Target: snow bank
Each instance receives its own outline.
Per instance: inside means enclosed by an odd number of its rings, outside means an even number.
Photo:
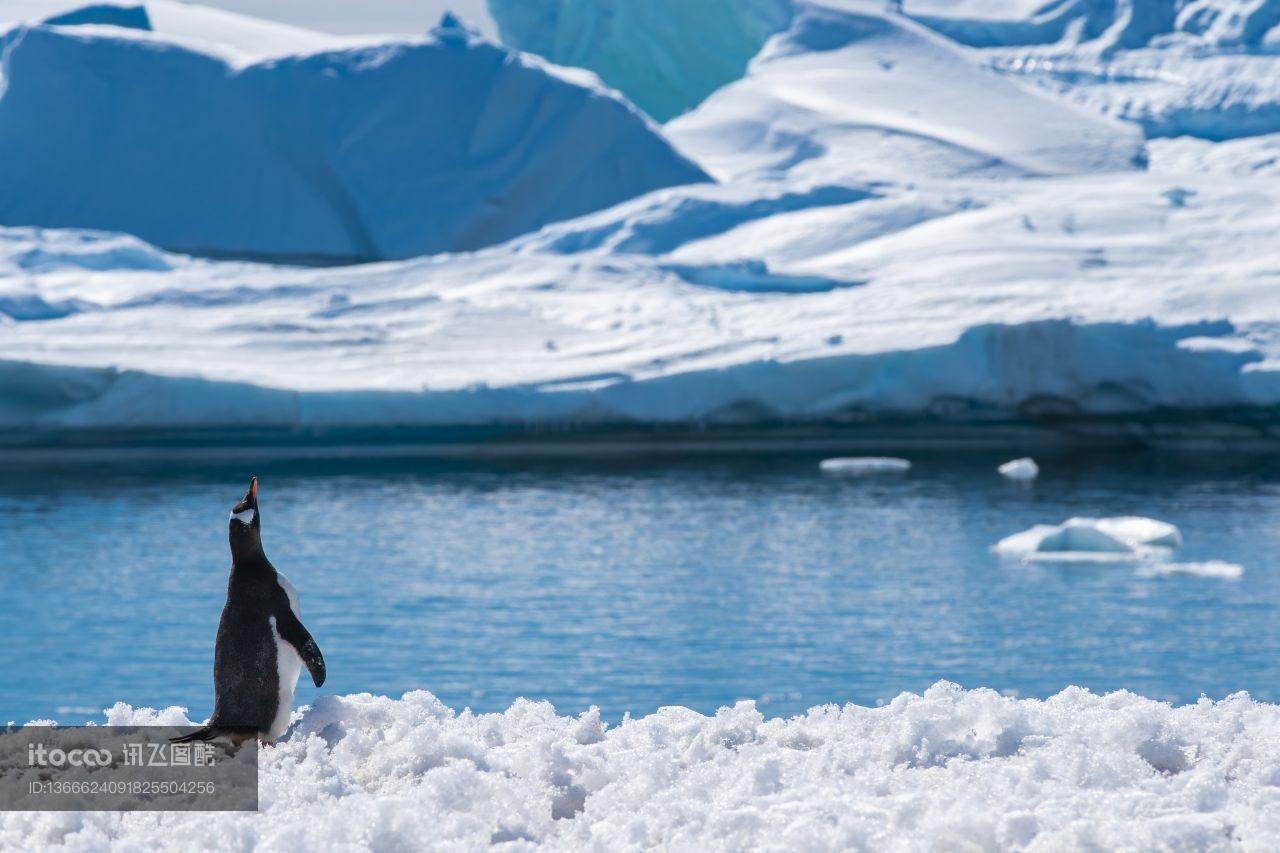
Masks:
[[[910,469],[911,464],[908,460],[894,457],[838,457],[822,460],[819,466],[820,470],[825,473],[848,475],[861,475],[879,473],[905,472]]]
[[[785,27],[791,13],[791,0],[622,0],[603,3],[590,0],[489,0],[488,6],[497,23],[502,42],[562,64],[590,69],[659,121],[665,121],[696,105],[714,90],[738,78],[769,35]]]
[[[1280,132],[1280,57],[1272,53],[1253,55],[1226,48],[1221,52],[1189,42],[1166,47],[1124,51],[1101,61],[1090,53],[1072,52],[1033,57],[1015,49],[992,61],[998,69],[1022,77],[1097,113],[1138,124],[1150,138],[1190,135],[1216,141]]]
[[[673,152],[656,127],[588,74],[556,68],[482,40],[449,18],[426,38],[292,55],[242,64],[243,53],[147,30],[100,26],[22,26],[5,36],[0,94],[0,223],[121,230],[166,248],[201,254],[326,262],[361,261],[474,249],[662,187],[706,179],[702,171]]]
[[[1039,473],[1039,467],[1032,458],[1026,457],[1006,462],[997,467],[998,473],[1008,479],[1021,480],[1030,480],[1036,478]]]
[[[1190,36],[1207,45],[1236,48],[1265,48],[1280,43],[1280,2],[1273,0],[1121,0],[1105,3],[1074,1],[1055,3],[1027,2],[955,2],[951,0],[914,0],[909,5],[908,15],[957,41],[979,47],[1060,43],[1089,46],[1102,55],[1118,50],[1145,47],[1155,42],[1168,43]]]
[[[6,279],[68,271],[168,271],[175,268],[175,258],[132,236],[108,232],[16,228],[0,230],[0,273]]]
[[[314,387],[309,391],[165,374],[182,368],[174,361],[146,372],[0,360],[0,438],[19,445],[52,436],[72,442],[100,442],[105,432],[142,440],[156,431],[188,432],[190,441],[248,432],[307,443],[392,438],[399,432],[412,441],[470,441],[536,432],[544,425],[608,432],[621,426],[659,424],[738,427],[748,424],[866,425],[878,416],[893,424],[933,411],[931,423],[1001,424],[1042,411],[1055,420],[1062,416],[1054,391],[1082,376],[1105,418],[1144,413],[1157,402],[1204,406],[1236,390],[1240,360],[1235,353],[1192,354],[1176,347],[1185,331],[1137,327],[1077,327],[1067,323],[974,329],[950,346],[797,362],[744,361],[724,367],[670,371],[669,363],[644,380],[598,373],[501,387],[477,385],[453,389],[391,390],[392,374],[360,376],[384,363],[376,341],[356,341],[324,334],[270,366]],[[154,358],[155,348],[205,362],[221,372],[252,374],[269,366],[233,356],[229,348],[262,330],[239,319],[228,341],[199,337],[178,345],[181,329],[169,328],[164,343],[135,337],[141,358]],[[545,333],[532,326],[512,334],[502,360],[485,363],[511,370],[524,347],[547,349]],[[1148,395],[1140,400],[1114,396],[1115,365],[1139,365],[1156,351],[1159,355],[1143,374],[1127,374],[1124,381]],[[349,353],[351,358],[320,374],[306,353],[316,347]],[[92,307],[68,318],[68,332],[82,316],[106,331],[122,318],[105,318]],[[316,311],[361,314],[359,307],[339,301]],[[1251,433],[1227,431],[1225,446],[1246,446]],[[206,309],[220,316],[227,307],[211,292]],[[266,332],[291,336],[292,330],[266,321]],[[366,390],[338,390],[333,384],[367,382]],[[140,313],[169,314],[143,302],[135,306]],[[466,346],[482,350],[491,338],[469,339]],[[1168,341],[1169,351],[1152,350],[1152,338]],[[74,358],[96,344],[90,339],[71,352]],[[436,435],[430,428],[475,427]],[[1011,353],[1009,361],[993,361],[992,353]],[[1113,361],[1105,355],[1128,351],[1132,354]],[[405,360],[397,369],[412,372],[413,361]],[[473,329],[489,318],[471,315]],[[1026,363],[1030,353],[1040,353],[1038,363]],[[475,369],[464,361],[453,370]],[[18,328],[50,325],[26,322]],[[590,361],[590,350],[575,357]]]
[[[437,440],[414,430],[466,425],[484,428],[468,438],[551,426],[590,431],[619,426],[744,427],[808,424],[830,429],[923,424],[939,442],[957,441],[955,426],[1027,425],[1075,442],[1109,436],[1239,450],[1266,444],[1280,399],[1280,320],[1274,293],[1280,184],[1263,176],[1131,172],[1057,180],[972,181],[936,187],[770,181],[669,188],[484,251],[355,268],[309,269],[190,260],[123,237],[37,229],[8,229],[0,241],[0,427],[5,441],[100,440],[101,431],[177,430],[196,441],[201,431],[268,429],[280,440],[311,441],[343,431],[396,433],[411,441]]]
[[[789,28],[771,39],[751,64],[747,76],[717,92],[694,111],[668,124],[669,135],[681,148],[722,180],[757,171],[783,171],[829,181],[840,175],[905,181],[987,172],[997,174],[1050,174],[1131,169],[1143,161],[1141,135],[1132,127],[1090,115],[1065,102],[1025,88],[983,67],[968,51],[900,16],[875,11],[871,4],[814,0],[800,3]]]
[[[517,849],[891,849],[915,847],[1097,849],[1270,849],[1280,843],[1280,803],[1275,768],[1280,765],[1280,709],[1242,695],[1177,707],[1123,692],[1099,696],[1073,686],[1046,700],[1020,700],[940,682],[921,695],[902,694],[881,708],[823,705],[791,720],[765,719],[750,701],[707,716],[676,706],[608,728],[594,712],[560,717],[549,704],[521,700],[499,714],[455,713],[426,692],[411,692],[399,700],[363,695],[323,698],[300,716],[288,740],[262,754],[259,813],[0,813],[0,845],[30,849],[97,848],[111,844],[137,849],[371,849],[445,847],[472,849],[509,841]],[[180,708],[156,712],[119,704],[107,714],[110,723],[187,723]]]
[[[1111,518],[1072,518],[1058,525],[1040,525],[1000,540],[993,549],[999,554],[1031,560],[1086,561],[1144,560],[1165,558],[1182,543],[1181,534],[1175,525],[1144,517],[1128,516]]]
[[[1252,176],[1265,177],[1280,177],[1280,133],[1230,140],[1216,143],[1193,137],[1152,140],[1149,144],[1152,169],[1169,174],[1190,173],[1216,173],[1245,178]]]
[[[1049,4],[975,4],[922,0],[909,4],[911,17],[949,38],[980,48],[991,67],[1038,84],[1098,112],[1139,123],[1152,138],[1191,135],[1218,140],[1280,131],[1280,3],[1275,0],[1196,0],[1175,3],[1164,0],[1120,0],[1114,3],[1068,2]]]

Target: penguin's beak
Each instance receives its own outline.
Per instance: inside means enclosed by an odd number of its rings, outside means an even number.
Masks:
[[[231,518],[247,526],[253,525],[257,517],[257,503],[258,481],[255,476],[250,483],[249,488],[244,497],[231,511]]]

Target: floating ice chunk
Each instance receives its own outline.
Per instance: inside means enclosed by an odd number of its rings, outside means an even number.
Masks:
[[[1034,550],[1046,552],[1113,552],[1128,553],[1134,550],[1132,546],[1090,524],[1074,521],[1046,533],[1040,540]]]
[[[1200,562],[1175,563],[1159,562],[1145,564],[1138,569],[1138,574],[1148,576],[1183,575],[1201,577],[1231,579],[1240,578],[1244,572],[1243,565],[1217,560]]]
[[[1100,519],[1096,522],[1099,529],[1136,547],[1151,546],[1173,549],[1183,544],[1179,529],[1174,524],[1144,517],[1126,516]]]
[[[890,457],[838,457],[823,460],[820,464],[820,470],[826,473],[849,475],[856,475],[891,472],[905,472],[911,467],[911,463],[905,459]]]
[[[1143,559],[1156,559],[1166,556],[1181,544],[1181,535],[1177,527],[1168,523],[1144,517],[1129,516],[1109,518],[1072,518],[1058,525],[1039,525],[1001,540],[995,547],[996,553],[1031,560],[1080,561],[1105,561]]]
[[[1006,462],[1000,465],[997,470],[1004,477],[1016,480],[1028,480],[1036,478],[1039,472],[1038,464],[1031,458],[1025,457]]]

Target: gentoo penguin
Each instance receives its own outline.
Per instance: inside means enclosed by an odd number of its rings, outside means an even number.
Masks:
[[[237,743],[256,736],[264,743],[271,743],[286,731],[290,718],[293,695],[303,662],[317,687],[325,682],[326,670],[321,651],[299,618],[298,597],[293,585],[274,568],[263,552],[257,499],[259,482],[253,478],[243,499],[232,509],[228,528],[232,560],[227,597],[218,628],[214,662],[215,706],[208,725],[192,734],[173,739],[180,742],[227,737]]]

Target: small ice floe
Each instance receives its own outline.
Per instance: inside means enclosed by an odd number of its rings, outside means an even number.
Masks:
[[[904,472],[911,468],[911,463],[905,459],[890,457],[839,457],[822,460],[819,467],[821,471],[825,473],[845,475],[859,475],[879,473]]]
[[[999,554],[1030,560],[1053,561],[1123,562],[1167,559],[1183,540],[1176,525],[1144,517],[1129,516],[1109,518],[1072,518],[1058,525],[1037,525],[1028,530],[1009,536],[997,543],[994,550]]]
[[[1144,576],[1186,575],[1198,577],[1232,579],[1241,577],[1245,571],[1242,565],[1216,560],[1199,562],[1173,563],[1162,563],[1158,562],[1145,564],[1138,569],[1137,574]]]
[[[997,469],[999,474],[1006,478],[1016,480],[1030,480],[1038,477],[1039,469],[1037,463],[1031,458],[1025,457],[1003,463]]]

